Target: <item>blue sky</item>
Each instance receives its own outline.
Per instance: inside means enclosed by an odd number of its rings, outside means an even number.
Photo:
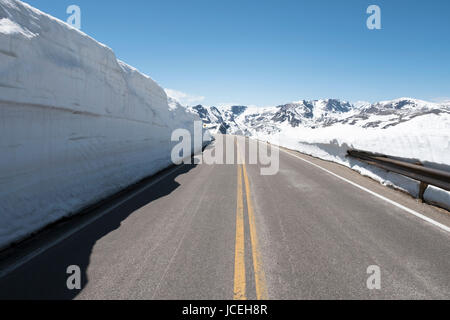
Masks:
[[[73,3],[80,6],[82,14],[82,30],[112,48],[120,59],[149,75],[163,87],[185,93],[184,101],[209,105],[234,104],[268,106],[304,99],[337,98],[352,101],[362,100],[371,102],[402,97],[410,97],[433,101],[450,99],[450,10],[450,0],[328,0],[127,0],[27,0],[28,3],[63,20],[67,20],[66,8]],[[382,30],[370,30],[366,27],[367,7],[373,3],[381,8]]]

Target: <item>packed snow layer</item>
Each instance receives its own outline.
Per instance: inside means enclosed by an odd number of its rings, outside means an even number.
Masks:
[[[422,162],[425,166],[443,170],[450,170],[450,114],[437,115],[433,114],[428,114],[386,129],[372,128],[365,128],[348,125],[337,125],[315,129],[302,127],[294,128],[288,125],[280,126],[280,134],[266,134],[260,131],[255,131],[251,134],[259,140],[266,141],[326,160],[332,161],[349,167],[386,185],[392,186],[417,196],[419,191],[419,183],[406,177],[377,168],[360,161],[346,157],[348,149],[356,149],[390,155],[396,157]],[[450,210],[450,193],[435,187],[429,187],[425,194],[425,200],[438,204]]]
[[[112,50],[70,26],[19,1],[13,0],[0,0],[0,152],[0,248],[23,238],[57,220],[75,213],[81,209],[171,165],[171,150],[176,142],[171,142],[171,133],[179,127],[193,131],[194,121],[200,119],[178,106],[169,108],[166,93],[152,79],[124,63],[117,60]]]

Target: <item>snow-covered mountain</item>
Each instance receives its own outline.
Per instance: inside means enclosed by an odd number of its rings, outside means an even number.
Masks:
[[[386,129],[411,120],[415,118],[425,116],[431,114],[439,115],[444,113],[449,114],[450,112],[450,106],[446,104],[439,104],[408,98],[395,99],[397,100],[379,102],[374,104],[363,106],[354,114],[344,119],[338,120],[332,123],[340,123],[360,126],[366,128],[377,128]]]
[[[333,99],[294,102],[274,107],[263,108],[236,106],[219,108],[202,106],[188,107],[192,111],[198,114],[211,129],[224,133],[250,135],[261,132],[268,134],[280,132],[285,128],[292,128],[303,127],[315,129],[341,124],[356,126],[364,128],[373,128],[386,129],[419,117],[431,114],[450,114],[450,104],[439,104],[408,98],[401,98],[396,100],[379,102],[373,104],[359,102],[354,104],[344,101]]]
[[[237,120],[248,108],[244,106],[234,106],[227,108],[220,108],[212,106],[206,106],[198,105],[196,106],[191,106],[187,107],[189,111],[197,114],[201,118],[203,122],[211,131],[225,134],[226,133],[241,134],[239,135],[249,134],[241,124],[238,124]],[[172,98],[168,98],[172,100]]]

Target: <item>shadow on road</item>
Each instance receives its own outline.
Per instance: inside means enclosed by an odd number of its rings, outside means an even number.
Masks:
[[[30,299],[35,300],[65,300],[74,299],[86,286],[88,282],[87,271],[92,250],[97,241],[120,227],[122,222],[139,209],[160,198],[167,196],[180,186],[176,181],[177,177],[186,173],[196,167],[195,165],[184,165],[157,184],[122,204],[90,225],[40,255],[4,278],[0,279],[0,300]],[[67,268],[72,265],[78,265],[81,270],[81,290],[68,290],[66,283],[69,276],[66,272]]]

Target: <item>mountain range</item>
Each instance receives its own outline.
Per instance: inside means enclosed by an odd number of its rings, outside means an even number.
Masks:
[[[287,127],[307,127],[313,129],[341,125],[358,126],[364,128],[386,129],[411,120],[415,118],[431,114],[450,114],[450,104],[444,103],[439,104],[410,98],[400,98],[395,100],[372,103],[359,102],[354,104],[336,99],[314,100],[310,101],[304,100],[277,106],[264,108],[240,106],[220,107],[198,105],[186,107],[192,112],[196,113],[210,130],[214,132],[251,136],[258,131],[268,134],[278,133]],[[178,102],[172,100],[172,104]]]

